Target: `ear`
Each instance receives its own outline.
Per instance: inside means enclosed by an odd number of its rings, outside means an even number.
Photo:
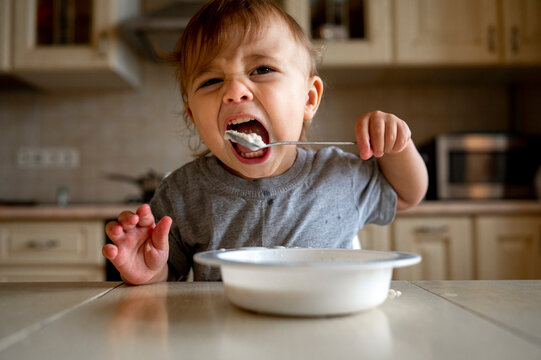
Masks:
[[[188,103],[185,103],[184,106],[185,112],[192,122],[194,122],[193,113],[192,114],[191,108],[190,108]]]
[[[305,106],[304,115],[304,120],[310,122],[316,113],[320,103],[322,97],[323,89],[323,83],[322,79],[318,76],[312,76],[309,80],[308,88],[307,99]]]

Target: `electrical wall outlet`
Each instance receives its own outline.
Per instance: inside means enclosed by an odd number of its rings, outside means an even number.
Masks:
[[[79,151],[74,148],[48,147],[25,147],[19,149],[17,153],[17,164],[19,168],[26,169],[45,169],[49,168],[54,169],[74,169],[78,167],[80,162],[80,158]]]

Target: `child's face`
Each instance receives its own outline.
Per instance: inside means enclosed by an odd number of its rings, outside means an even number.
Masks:
[[[242,132],[253,132],[259,134],[266,143],[287,140],[299,140],[303,127],[303,120],[310,121],[316,112],[322,93],[322,83],[318,76],[309,76],[309,54],[292,37],[288,29],[281,21],[269,20],[261,35],[254,40],[224,47],[209,65],[194,75],[192,83],[187,86],[188,97],[187,112],[194,122],[203,141],[213,154],[217,156],[228,170],[239,176],[251,179],[276,176],[288,170],[296,159],[296,148],[292,146],[278,146],[264,149],[254,152],[223,139],[225,131],[232,128]]]

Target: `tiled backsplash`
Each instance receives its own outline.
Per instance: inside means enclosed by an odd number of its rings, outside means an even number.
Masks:
[[[187,145],[188,137],[181,114],[182,106],[172,69],[165,66],[146,62],[144,68],[144,86],[135,90],[112,92],[84,92],[74,94],[17,92],[0,92],[0,199],[34,200],[54,203],[57,189],[62,186],[70,187],[71,202],[118,202],[139,194],[138,188],[134,185],[108,180],[104,174],[111,172],[137,177],[152,169],[165,174],[193,158]],[[354,139],[353,126],[358,117],[365,112],[377,109],[393,113],[405,120],[411,127],[414,139],[418,144],[441,132],[486,130],[491,131],[507,130],[511,127],[509,98],[506,86],[400,86],[334,85],[324,91],[323,103],[309,133],[311,139],[340,140]],[[78,149],[80,156],[79,168],[62,170],[48,169],[44,170],[22,169],[16,165],[17,151],[23,147],[66,147]],[[535,132],[541,132],[538,104],[541,92],[538,86],[521,90],[517,109],[512,110],[522,116],[514,126]]]

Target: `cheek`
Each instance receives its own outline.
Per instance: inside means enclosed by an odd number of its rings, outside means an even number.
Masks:
[[[191,105],[192,116],[192,120],[199,131],[202,129],[206,129],[216,124],[209,120],[215,118],[215,115],[213,118],[213,108],[207,104],[206,106],[199,101],[194,101]]]
[[[266,97],[276,111],[289,116],[290,120],[299,116],[302,118],[304,113],[304,109],[307,99],[306,91],[305,88],[294,84],[289,84],[289,86],[283,86],[277,89],[273,89]]]
[[[299,87],[293,87],[293,86],[283,90],[278,96],[280,98],[275,100],[275,106],[276,114],[275,118],[280,124],[275,130],[283,134],[276,134],[287,139],[298,138],[303,128],[304,114],[304,110],[306,101],[305,97],[304,90]]]
[[[198,113],[194,113],[193,122],[200,138],[206,143],[208,142],[209,138],[208,139],[209,135],[213,132],[210,131],[210,123],[202,120],[206,118],[204,114]]]
[[[197,118],[194,122],[194,123],[198,131],[200,137],[204,140],[211,139],[209,138],[214,138],[217,133],[218,133],[217,128],[215,124],[210,122],[211,121],[205,121],[206,117],[203,117],[205,116]]]

